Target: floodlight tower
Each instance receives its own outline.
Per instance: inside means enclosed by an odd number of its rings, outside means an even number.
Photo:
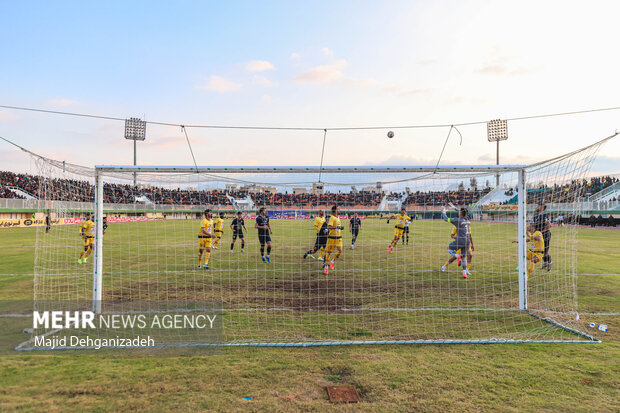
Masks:
[[[136,146],[137,148],[136,141],[145,141],[146,122],[138,118],[130,118],[125,120],[125,139],[132,140],[134,141],[134,160],[133,165],[136,166],[137,165]],[[134,171],[134,186],[136,186],[136,174]]]
[[[491,121],[487,122],[487,132],[488,142],[497,142],[496,159],[496,165],[499,165],[499,142],[508,139],[507,126],[507,121],[505,120],[496,119]],[[499,173],[496,176],[496,186],[499,187]]]

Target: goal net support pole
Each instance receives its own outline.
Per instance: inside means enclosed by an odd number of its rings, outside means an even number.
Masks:
[[[527,310],[527,276],[526,269],[527,263],[526,258],[527,244],[526,221],[527,203],[526,174],[524,169],[521,169],[518,173],[518,191],[517,195],[518,199],[518,214],[517,218],[518,228],[518,265],[519,269],[518,273],[519,293],[519,310]]]
[[[103,194],[104,184],[102,175],[96,168],[95,173],[95,218],[95,248],[94,252],[95,256],[93,262],[93,312],[99,315],[102,311],[102,300],[103,278],[103,218],[104,196]]]

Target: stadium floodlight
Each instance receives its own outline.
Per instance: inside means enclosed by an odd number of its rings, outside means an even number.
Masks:
[[[499,142],[503,141],[508,139],[507,122],[506,120],[497,119],[487,122],[487,137],[489,142],[496,142],[496,165],[499,165]],[[499,187],[499,173],[496,177],[496,183]]]
[[[146,122],[138,118],[130,118],[125,120],[125,139],[134,141],[134,159],[133,166],[137,165],[136,144],[137,141],[144,141],[146,132]],[[136,183],[135,174],[134,175],[134,187]]]

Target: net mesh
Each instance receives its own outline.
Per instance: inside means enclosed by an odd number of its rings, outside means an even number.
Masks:
[[[417,172],[411,168],[378,172],[371,170],[322,173],[318,183],[317,171],[294,170],[217,172],[128,172],[121,170],[100,172],[104,184],[103,213],[108,222],[103,239],[102,311],[119,313],[152,309],[172,313],[220,302],[223,321],[222,342],[227,345],[305,345],[351,343],[439,342],[594,341],[579,331],[576,287],[576,217],[580,214],[590,166],[601,143],[554,159],[526,167],[527,220],[537,223],[526,248],[534,248],[535,229],[545,233],[546,248],[527,276],[527,310],[520,309],[518,274],[518,186],[519,168],[506,167],[501,171],[452,171],[444,167],[435,172]],[[85,248],[79,225],[95,208],[95,170],[38,157],[39,213],[51,216],[54,226],[37,228],[35,275],[35,305],[40,309],[92,309],[94,253],[85,264],[77,262]],[[468,209],[472,243],[470,251],[457,251],[468,263],[469,278],[463,278],[464,269],[448,252],[453,225],[442,219],[441,207],[451,204]],[[339,205],[343,253],[328,255],[314,248],[318,236],[314,221],[321,210],[329,217],[332,205]],[[223,219],[221,237],[212,241],[208,269],[199,268],[199,232],[204,209]],[[188,330],[180,330],[159,339],[162,345],[201,345],[205,337]],[[265,207],[271,228],[271,249],[265,244],[263,252],[255,221],[260,207]],[[231,225],[234,218],[243,218],[245,227],[235,235]],[[93,334],[103,337],[112,333],[102,328]],[[395,216],[405,207],[408,220]],[[38,329],[32,335],[49,334],[50,330]],[[325,258],[335,258],[333,269]]]

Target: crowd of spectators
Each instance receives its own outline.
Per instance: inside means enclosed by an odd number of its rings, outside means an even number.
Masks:
[[[535,188],[528,189],[527,194],[527,203],[555,203],[572,202],[580,198],[586,200],[590,196],[605,189],[619,181],[618,178],[607,176],[581,180],[572,180],[569,184],[559,185],[547,185],[542,183]],[[516,204],[517,200],[517,195],[515,190],[511,188],[504,193],[508,196],[513,196],[513,198],[506,200],[501,204]],[[611,201],[615,201],[615,198]]]
[[[463,189],[455,191],[434,191],[424,192],[418,191],[414,193],[410,193],[405,202],[406,205],[427,206],[440,206],[452,203],[455,205],[469,205],[476,202],[491,191],[490,187],[482,190],[475,189],[469,190]]]
[[[357,192],[341,193],[343,192],[333,193],[314,194],[306,193],[299,194],[279,193],[258,193],[250,194],[255,204],[260,205],[296,207],[304,208],[307,207],[325,207],[336,203],[345,206],[354,206],[377,207],[381,202],[383,195],[375,192],[370,192],[363,191]]]
[[[301,208],[324,207],[335,204],[344,206],[374,208],[378,207],[385,195],[388,200],[404,200],[403,205],[407,207],[420,206],[441,206],[450,203],[457,205],[471,205],[487,194],[492,189],[466,189],[462,187],[454,191],[419,191],[410,193],[400,192],[383,193],[367,191],[314,194],[308,193],[253,193],[249,194],[256,205],[263,205],[275,207],[297,207]],[[232,204],[231,198],[245,198],[249,193],[243,191],[172,189],[155,186],[140,186],[106,183],[104,187],[105,201],[109,203],[121,203],[152,202],[156,204],[183,205],[212,205],[227,206]],[[87,202],[94,200],[94,185],[86,181],[63,179],[45,179],[37,176],[0,171],[0,198],[22,198],[17,194],[5,187],[12,186],[17,187],[37,198],[54,200]],[[578,197],[585,197],[602,190],[619,181],[614,177],[605,176],[582,180],[574,180],[570,184],[549,186],[543,183],[536,188],[528,190],[528,203],[571,202]],[[506,204],[515,203],[516,193],[512,188],[505,193],[514,197],[504,202]]]

